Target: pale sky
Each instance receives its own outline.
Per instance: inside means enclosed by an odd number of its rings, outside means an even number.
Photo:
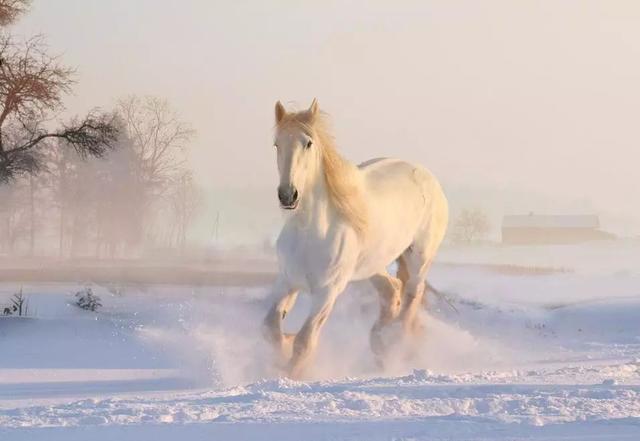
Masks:
[[[252,230],[271,223],[277,214],[275,153],[272,146],[273,104],[278,99],[307,106],[314,96],[332,117],[338,144],[346,157],[357,162],[373,157],[392,156],[419,162],[433,171],[444,183],[454,211],[466,206],[484,208],[497,218],[504,213],[539,212],[596,212],[612,230],[640,234],[640,205],[637,167],[640,162],[640,2],[603,0],[513,1],[280,1],[34,0],[32,11],[12,29],[19,34],[45,33],[53,51],[62,53],[64,62],[77,68],[79,81],[66,106],[75,114],[97,105],[109,108],[117,98],[131,93],[164,96],[199,133],[192,147],[192,164],[202,185],[209,190],[210,204],[222,210],[246,210],[251,220],[238,220],[238,228]]]

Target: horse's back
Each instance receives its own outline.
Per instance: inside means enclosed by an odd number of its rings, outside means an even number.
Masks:
[[[418,164],[414,164],[406,161],[394,158],[374,158],[359,164],[358,167],[362,173],[364,178],[365,184],[371,190],[394,193],[399,191],[408,196],[412,195],[417,196],[419,201],[424,201],[424,198],[441,191],[438,181],[429,170]]]
[[[401,160],[390,158],[376,158],[359,164],[372,221],[370,225],[370,232],[366,247],[372,259],[364,258],[365,266],[371,261],[382,261],[386,266],[408,247],[415,244],[422,248],[427,247],[427,244],[439,244],[446,228],[448,210],[446,200],[437,179],[424,167]]]

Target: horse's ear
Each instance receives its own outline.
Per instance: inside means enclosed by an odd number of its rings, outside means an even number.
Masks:
[[[286,110],[280,101],[277,101],[275,105],[275,113],[276,123],[279,124],[286,114]]]
[[[318,106],[318,102],[316,98],[314,98],[309,108],[309,112],[312,116],[316,116],[318,113],[319,108]]]

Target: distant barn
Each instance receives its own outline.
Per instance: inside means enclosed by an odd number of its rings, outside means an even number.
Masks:
[[[600,225],[598,216],[594,215],[540,215],[530,214],[528,215],[514,215],[504,216],[502,224],[502,242],[506,244],[566,244],[613,238],[611,234],[599,230]]]

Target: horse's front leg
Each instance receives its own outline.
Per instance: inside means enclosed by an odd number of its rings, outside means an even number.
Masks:
[[[298,379],[302,377],[304,370],[316,349],[321,329],[332,311],[336,299],[338,295],[342,290],[334,287],[326,287],[312,292],[312,304],[310,313],[306,321],[296,336],[293,345],[293,355],[289,364],[289,375],[291,378]]]
[[[273,303],[264,320],[263,327],[266,339],[273,345],[275,350],[279,357],[279,361],[284,364],[291,356],[294,336],[296,335],[290,334],[283,334],[282,329],[282,322],[286,315],[293,307],[297,298],[298,290],[293,288],[280,276],[274,286],[272,292]]]

